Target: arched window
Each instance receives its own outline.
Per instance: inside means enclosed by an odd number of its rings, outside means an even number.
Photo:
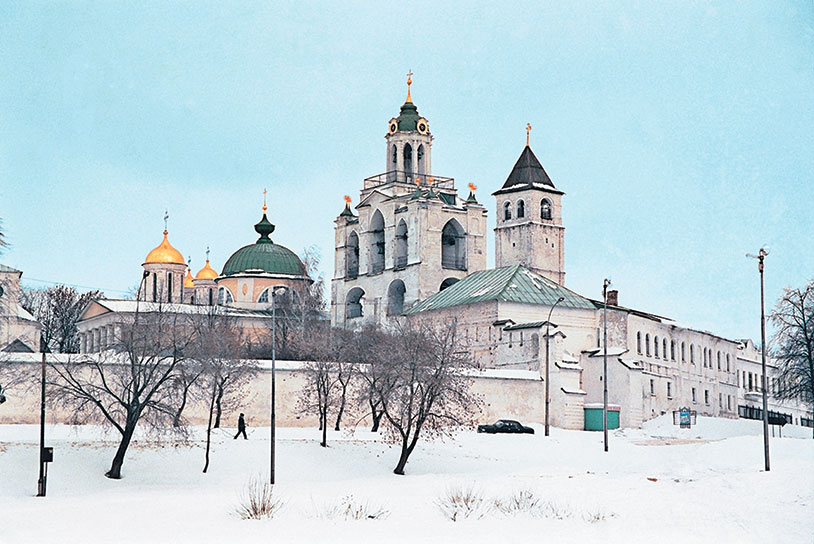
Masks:
[[[417,152],[417,174],[423,176],[426,172],[426,160],[424,159],[425,151],[423,145],[419,145]]]
[[[658,358],[659,356],[659,337],[655,335],[654,340],[654,357]]]
[[[403,311],[404,298],[406,289],[402,280],[396,280],[390,283],[388,290],[387,315],[401,315]]]
[[[457,270],[466,270],[466,238],[464,230],[457,220],[452,219],[445,224],[442,230],[441,247],[442,268]]]
[[[167,276],[167,302],[172,302],[172,273],[168,273]]]
[[[729,354],[726,354],[726,371],[729,372],[730,372],[730,358]]]
[[[395,258],[394,269],[402,269],[406,267],[408,259],[408,238],[407,225],[403,218],[401,219],[396,229],[395,238]]]
[[[650,354],[650,336],[648,332],[645,337],[645,348],[646,354],[649,358]]]
[[[662,356],[666,361],[668,358],[667,341],[665,337],[662,341]]]
[[[359,239],[356,232],[351,232],[346,244],[346,277],[349,279],[354,279],[358,276],[359,262]]]
[[[504,220],[510,220],[512,217],[511,203],[509,202],[505,202],[503,207],[504,211]]]
[[[459,279],[455,278],[446,278],[441,284],[439,290],[439,292],[444,290],[459,281]]]
[[[370,226],[370,274],[379,274],[384,270],[385,262],[385,251],[384,222],[383,217],[380,211],[376,210],[373,215]]]
[[[210,306],[213,305],[213,290],[214,289],[210,288],[208,290],[208,303]]]
[[[218,305],[228,304],[232,303],[234,299],[231,293],[227,288],[223,287],[219,287],[218,292]]]
[[[269,301],[269,287],[262,292],[258,298],[257,302],[260,303],[268,303]]]
[[[412,150],[411,144],[407,143],[403,149],[403,163],[405,172],[407,176],[412,177],[413,175]]]
[[[721,370],[721,353],[719,350],[717,353],[717,370]]]
[[[516,217],[519,218],[523,218],[525,213],[525,205],[523,200],[519,200],[517,203],[517,210]]]
[[[355,287],[349,291],[346,302],[346,318],[357,318],[363,316],[363,303],[362,299],[365,293],[360,287]]]
[[[670,346],[671,346],[670,352],[670,356],[671,360],[675,361],[676,359],[676,342],[671,340]]]
[[[393,170],[397,170],[398,168],[398,153],[397,146],[393,144],[392,148],[391,157],[391,165],[390,169]]]
[[[543,199],[541,202],[541,219],[546,220],[552,220],[552,205],[550,199]]]
[[[694,345],[692,344],[690,344],[690,350],[689,348],[690,354],[690,362],[691,364],[695,364],[694,357]]]
[[[637,352],[642,355],[642,336],[640,331],[638,332],[637,333]]]
[[[686,362],[686,346],[685,342],[682,342],[681,345],[681,362]]]

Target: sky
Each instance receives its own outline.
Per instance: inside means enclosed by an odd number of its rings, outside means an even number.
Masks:
[[[494,264],[494,197],[525,145],[525,123],[532,124],[531,147],[564,197],[566,286],[585,296],[600,299],[603,279],[610,277],[623,305],[669,317],[682,324],[731,338],[760,337],[760,285],[756,262],[744,257],[769,244],[765,275],[767,308],[773,306],[785,286],[800,287],[814,277],[812,202],[814,198],[814,1],[750,2],[348,2],[329,4],[302,2],[2,2],[0,10],[0,216],[8,246],[0,262],[23,271],[26,287],[41,287],[57,283],[102,289],[109,297],[122,297],[139,282],[144,256],[161,241],[166,208],[170,242],[200,270],[209,246],[213,267],[219,271],[232,252],[255,241],[264,188],[268,190],[269,219],[278,227],[271,238],[299,253],[312,244],[320,250],[324,277],[333,277],[334,222],[348,194],[357,202],[363,178],[385,171],[385,130],[406,97],[406,72],[413,70],[412,98],[434,134],[433,174],[452,177],[463,196],[470,181],[489,211],[489,265]]]

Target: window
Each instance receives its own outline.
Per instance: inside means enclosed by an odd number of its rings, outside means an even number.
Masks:
[[[730,411],[731,411],[731,395],[727,395],[727,410]]]
[[[525,205],[523,200],[519,200],[517,203],[517,212],[516,217],[519,218],[523,218],[525,213]]]
[[[640,331],[638,332],[637,333],[637,352],[642,355],[642,336]]]
[[[685,342],[682,342],[681,345],[681,362],[686,362],[686,346]]]
[[[665,337],[662,341],[662,356],[666,361],[668,358],[667,341]]]
[[[231,293],[227,288],[223,287],[219,287],[218,292],[218,305],[233,303],[233,297]]]
[[[543,199],[541,202],[541,219],[546,220],[552,220],[552,206],[551,201],[547,199]]]
[[[729,372],[730,372],[730,355],[728,354],[726,354],[726,371]]]
[[[349,279],[354,279],[358,277],[359,261],[359,238],[355,231],[350,233],[346,245],[346,277]]]
[[[667,382],[667,397],[671,399],[673,395],[672,394],[672,386],[671,382]]]
[[[442,268],[457,270],[466,270],[466,238],[465,231],[457,220],[452,219],[445,224],[442,230],[441,247],[441,254]]]
[[[403,167],[405,172],[407,176],[411,176],[413,174],[412,151],[412,146],[408,142],[403,149]]]
[[[676,342],[671,340],[670,347],[671,345],[670,352],[670,356],[671,360],[675,361],[676,359]]]
[[[504,211],[504,220],[510,220],[512,217],[511,207],[511,203],[509,202],[505,202],[503,207]]]
[[[646,354],[649,358],[650,354],[650,336],[648,332],[645,337],[645,346]]]
[[[208,303],[210,306],[213,305],[213,290],[214,289],[210,288],[208,290]]]
[[[694,357],[694,345],[692,344],[690,344],[690,362],[691,364],[695,364]]]
[[[753,390],[753,376],[751,372],[749,373],[748,374],[748,390],[751,391]]]
[[[723,402],[722,393],[719,393],[719,408],[723,409]]]
[[[269,290],[267,287],[261,294],[258,298],[258,303],[268,303],[269,301]]]
[[[439,290],[439,292],[444,290],[445,289],[458,282],[459,280],[456,278],[446,278],[441,284]]]
[[[152,300],[153,302],[157,302],[157,274],[153,273],[153,287],[152,292],[153,290],[152,296]]]
[[[395,233],[395,256],[394,269],[402,269],[406,267],[408,258],[408,235],[406,222],[402,219],[399,223]]]
[[[696,389],[694,386],[692,389],[692,402],[695,403],[697,402],[697,396]]]
[[[385,264],[385,250],[384,227],[384,222],[383,217],[380,211],[376,210],[373,215],[370,225],[370,274],[378,274],[383,272]]]
[[[389,285],[388,292],[387,315],[400,315],[403,311],[404,298],[406,289],[402,280],[395,280]]]
[[[651,396],[655,396],[655,388],[654,379],[650,379],[650,392]]]
[[[168,273],[167,276],[167,302],[172,302],[172,273]]]
[[[363,303],[362,299],[365,293],[360,287],[355,287],[349,291],[346,303],[346,318],[357,318],[363,316]]]
[[[705,404],[709,405],[709,390],[704,389],[706,390],[704,392]]]
[[[657,359],[659,356],[659,337],[655,335],[654,340],[654,355]]]

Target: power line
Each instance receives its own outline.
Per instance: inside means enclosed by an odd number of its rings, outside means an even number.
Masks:
[[[129,295],[131,292],[116,289],[99,287],[86,286],[82,285],[58,282],[53,281],[27,277],[28,278],[22,279],[23,283],[28,282],[35,282],[53,285],[63,285],[80,289],[95,290],[99,290],[105,292],[111,292]]]

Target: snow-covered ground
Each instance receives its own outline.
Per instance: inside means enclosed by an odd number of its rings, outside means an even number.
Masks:
[[[649,422],[642,430],[612,431],[609,454],[602,451],[602,434],[554,429],[547,439],[538,426],[535,436],[485,435],[467,432],[441,442],[421,442],[408,463],[406,477],[391,474],[399,452],[367,431],[329,434],[329,449],[319,447],[317,430],[279,428],[275,493],[285,504],[271,520],[243,520],[234,513],[242,490],[252,478],[267,479],[269,459],[268,428],[249,429],[249,441],[231,439],[234,429],[217,431],[209,474],[201,473],[205,454],[200,441],[184,445],[135,442],[125,461],[122,480],[112,481],[104,477],[115,450],[116,438],[93,427],[47,427],[47,444],[55,448],[46,498],[36,498],[38,426],[0,425],[0,542],[479,542],[633,542],[814,543],[814,442],[808,429],[786,427],[783,438],[771,439],[772,472],[763,472],[763,449],[760,422],[700,418],[695,429],[679,430],[665,417]],[[528,490],[538,502],[532,512],[509,516],[486,506],[469,518],[453,522],[441,512],[438,502],[453,489],[471,490],[486,503]],[[349,521],[332,514],[347,496],[353,503],[388,512],[384,519]]]

